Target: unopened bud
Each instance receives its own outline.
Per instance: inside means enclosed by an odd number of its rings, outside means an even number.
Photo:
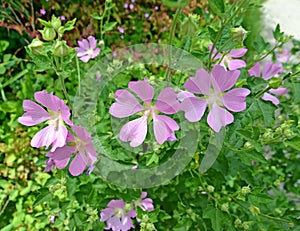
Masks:
[[[209,192],[214,192],[214,188],[215,189],[213,186],[209,185],[208,184],[207,189]]]
[[[51,19],[51,24],[56,31],[58,31],[58,30],[61,26],[61,22],[60,18],[58,18],[53,15]]]
[[[233,40],[237,41],[240,45],[243,45],[243,42],[246,36],[247,32],[244,28],[240,26],[240,27],[231,28],[230,31],[231,31]]]
[[[230,211],[229,210],[229,204],[227,203],[225,203],[221,205],[221,209],[226,212]]]
[[[188,36],[193,37],[197,31],[198,29],[198,24],[195,18],[191,16],[189,17],[185,20],[184,21],[182,24],[181,29],[181,34],[184,38],[184,36]]]
[[[32,54],[37,55],[41,54],[43,47],[43,42],[41,41],[37,38],[35,38],[28,47],[32,53]]]
[[[242,187],[241,192],[244,196],[245,195],[251,192],[250,186],[249,185],[247,186]]]
[[[53,54],[57,56],[61,57],[65,56],[69,54],[69,49],[71,49],[67,46],[66,41],[58,41],[54,48]]]
[[[252,204],[249,208],[249,211],[255,216],[259,215],[260,213],[260,209],[257,207],[253,205]]]
[[[41,34],[42,34],[42,38],[47,41],[51,41],[55,39],[56,35],[55,29],[54,28],[50,28],[46,27],[42,30],[40,30]]]
[[[269,82],[269,86],[274,89],[276,89],[282,85],[282,78],[278,78],[274,77],[270,79]]]

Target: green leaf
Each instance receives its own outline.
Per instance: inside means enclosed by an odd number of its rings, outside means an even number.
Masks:
[[[189,0],[163,0],[162,3],[167,6],[170,7],[182,8],[189,4]]]
[[[52,194],[46,189],[41,189],[40,191],[40,195],[38,196],[37,197],[33,206],[34,207],[44,202],[48,202],[52,200]]]
[[[102,20],[103,16],[102,16],[98,14],[94,13],[93,15],[92,13],[92,17],[97,20]]]
[[[64,26],[64,31],[69,31],[74,29],[75,21],[76,23],[76,18],[75,18],[72,20],[67,22]]]
[[[262,145],[256,141],[259,139],[259,131],[255,130],[254,127],[250,127],[252,128],[242,129],[240,129],[236,131],[237,133],[238,134],[252,144],[259,153],[262,149]],[[251,129],[252,129],[252,131],[248,130]]]
[[[53,28],[52,24],[50,23],[52,22],[48,22],[44,20],[39,18],[40,19],[38,19],[40,23],[44,26],[48,28]]]
[[[225,7],[224,2],[223,0],[209,0],[209,5],[214,12],[218,15],[223,15],[221,14],[225,12]]]
[[[216,38],[217,35],[217,31],[216,31],[211,27],[208,26],[208,33],[209,31],[211,41],[214,42]]]
[[[0,53],[3,53],[8,47],[9,46],[9,42],[5,40],[0,40]]]
[[[222,212],[218,209],[212,206],[208,206],[204,211],[203,216],[203,218],[206,218],[211,220],[212,228],[212,230],[218,231],[222,231],[223,229],[223,225],[225,221],[223,212]]]
[[[114,30],[113,29],[117,23],[118,22],[108,22],[110,23],[105,23],[104,28],[103,26],[103,30],[107,32],[108,31]]]
[[[157,154],[153,153],[150,157],[147,157],[146,166],[148,166],[152,164],[153,163],[158,163],[159,161],[159,156],[158,158]]]

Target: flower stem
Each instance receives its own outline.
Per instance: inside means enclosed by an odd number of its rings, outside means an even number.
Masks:
[[[244,0],[240,5],[236,11],[224,22],[220,30],[219,30],[217,35],[214,41],[213,40],[213,45],[209,54],[208,67],[209,71],[211,68],[212,62],[212,58],[213,52],[216,47],[217,42],[219,41],[225,28],[231,20],[235,17],[236,17],[236,16],[243,7],[243,5],[247,2]]]
[[[81,79],[79,66],[78,57],[74,58],[76,59],[77,75],[78,79],[78,90],[80,96],[81,88]]]
[[[169,41],[169,45],[172,46],[172,42],[174,33],[176,26],[178,18],[181,12],[182,8],[178,8],[175,14],[174,20],[173,20],[171,28]],[[166,81],[169,82],[170,82],[170,77],[169,79],[170,72],[170,68],[172,60],[171,59],[172,51],[170,47],[168,54],[168,61],[169,61],[167,70],[166,75]]]

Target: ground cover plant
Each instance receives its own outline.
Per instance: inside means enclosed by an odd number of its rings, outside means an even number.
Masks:
[[[1,1],[0,56],[0,138],[0,226],[1,230],[107,230],[119,231],[136,230],[215,230],[300,230],[299,191],[300,178],[299,163],[300,73],[299,58],[300,42],[282,31],[279,24],[272,30],[273,41],[268,41],[263,37],[262,0],[226,0],[190,1],[186,0],[140,1],[136,0],[120,1],[25,1]]]

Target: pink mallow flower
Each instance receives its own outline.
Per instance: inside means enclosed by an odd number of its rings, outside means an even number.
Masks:
[[[246,63],[244,60],[240,59],[237,59],[245,55],[245,54],[247,51],[247,49],[245,48],[242,48],[238,49],[233,49],[227,54],[225,55],[223,54],[228,52],[220,53],[219,52],[216,56],[217,50],[218,49],[214,49],[213,54],[212,52],[212,57],[216,57],[213,59],[217,60],[222,59],[220,63],[220,65],[227,69],[232,70],[236,70],[240,68],[246,67]],[[210,52],[212,48],[212,44],[210,44],[209,46],[209,50]]]
[[[116,91],[115,96],[117,102],[112,104],[110,108],[110,114],[115,117],[120,118],[125,118],[140,112],[141,117],[127,123],[121,128],[120,135],[120,139],[125,142],[130,142],[130,146],[136,147],[142,144],[146,137],[147,133],[147,125],[150,120],[153,119],[154,135],[158,143],[161,144],[167,141],[176,139],[174,132],[179,129],[179,127],[175,120],[167,116],[157,114],[160,112],[167,114],[175,114],[179,109],[179,103],[176,98],[176,95],[173,89],[169,87],[161,91],[157,98],[155,105],[151,104],[154,96],[154,90],[147,80],[141,81],[137,81],[129,82],[128,87],[132,91],[145,103],[141,105],[136,97],[132,93],[127,90],[120,90]]]
[[[93,59],[97,56],[98,56],[100,52],[100,48],[96,48],[97,40],[92,36],[90,36],[86,39],[84,39],[78,42],[79,47],[75,47],[76,52],[77,50],[77,55],[81,61],[86,62],[87,62],[91,59]]]
[[[58,148],[53,152],[49,152],[45,155],[50,158],[46,162],[47,166],[45,170],[46,171],[53,169],[53,165],[59,169],[62,169],[66,167],[73,153],[76,155],[72,161],[69,167],[69,171],[73,176],[77,176],[83,173],[87,166],[91,169],[93,169],[95,161],[96,161],[98,156],[93,145],[91,137],[89,133],[85,129],[80,126],[73,125],[71,128],[74,132],[76,136],[74,137],[69,131],[67,139],[67,143],[64,147]]]
[[[125,208],[125,204],[123,200],[112,200],[108,203],[108,207],[102,210],[100,215],[101,217],[100,222],[105,222],[106,220],[107,226],[107,227],[103,229],[111,229],[114,231],[127,231],[134,227],[133,223],[131,218],[135,218],[137,214],[135,210],[131,208],[127,209]]]
[[[48,93],[44,89],[44,91],[35,92],[34,96],[35,100],[49,110],[47,111],[38,104],[30,100],[23,100],[23,107],[25,112],[22,117],[18,118],[18,122],[27,126],[32,126],[47,121],[48,126],[39,131],[31,140],[31,146],[38,148],[45,146],[47,148],[52,145],[51,151],[55,151],[58,147],[62,147],[66,144],[66,140],[68,131],[64,123],[70,125],[74,125],[70,120],[70,111],[68,107],[64,102],[56,96]]]
[[[282,63],[287,62],[291,55],[290,51],[288,49],[284,48],[276,52],[275,53],[277,61]]]
[[[41,15],[45,15],[47,13],[46,10],[42,8],[41,10],[40,8],[40,13]]]
[[[263,76],[261,77],[265,80],[269,80],[273,77],[279,77],[279,73],[283,72],[284,70],[281,63],[273,63],[270,61],[266,61],[261,71],[261,65],[260,63],[256,63],[252,68],[248,70],[249,75],[252,76],[258,77]],[[271,94],[279,95],[283,95],[288,93],[288,92],[287,88],[280,87],[276,89],[270,89],[270,94],[266,92],[262,97],[263,100],[267,101],[271,101],[274,105],[278,105],[280,102],[278,98]]]
[[[142,192],[141,197],[142,200],[138,200],[134,202],[135,205],[140,207],[143,211],[148,211],[150,212],[154,210],[153,201],[151,198],[144,198],[147,196],[147,192]]]
[[[233,122],[234,118],[232,114],[224,108],[226,108],[234,112],[239,112],[246,109],[246,96],[250,94],[250,90],[243,88],[236,88],[225,93],[225,92],[233,87],[237,80],[240,74],[240,70],[230,71],[226,71],[223,66],[218,64],[213,67],[211,74],[210,74],[204,69],[197,70],[195,77],[192,77],[183,85],[189,92],[182,92],[177,95],[182,104],[181,109],[185,112],[185,116],[188,121],[193,122],[199,121],[202,117],[205,111],[207,106],[209,106],[210,110],[207,117],[207,122],[212,129],[216,132],[219,132],[221,128]],[[205,96],[203,98],[197,97],[191,92]]]

